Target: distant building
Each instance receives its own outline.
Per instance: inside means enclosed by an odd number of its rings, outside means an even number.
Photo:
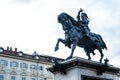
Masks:
[[[12,48],[7,47],[6,51],[4,48],[0,47],[0,80],[54,80],[54,76],[51,72],[47,71],[46,67],[47,68],[52,66],[53,64],[54,66],[54,61],[55,57],[48,56],[44,55],[39,55],[35,52],[34,51],[33,55],[23,53],[22,51],[17,51],[17,47],[13,52]],[[55,58],[58,60],[62,60],[63,59]]]

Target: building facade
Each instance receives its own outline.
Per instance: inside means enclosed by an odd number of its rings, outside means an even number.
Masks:
[[[53,64],[54,66],[54,60],[52,60],[56,58],[54,57],[43,55],[38,55],[35,51],[33,55],[23,53],[22,51],[17,51],[17,50],[16,48],[13,52],[12,48],[7,47],[6,51],[4,48],[0,47],[0,80],[54,80],[54,76],[51,72],[47,71],[47,68],[52,66]],[[61,60],[63,59],[58,59],[57,57],[57,60]]]

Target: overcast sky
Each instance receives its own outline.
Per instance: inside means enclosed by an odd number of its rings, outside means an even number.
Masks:
[[[68,57],[70,54],[71,50],[66,47],[62,44],[60,44],[60,49],[56,52],[54,52],[54,48],[58,38],[64,38],[64,32],[63,32],[61,24],[58,23],[57,18],[57,17],[60,13],[65,12],[72,16],[75,19],[80,8],[83,8],[88,15],[89,19],[90,17],[90,22],[89,26],[92,32],[96,33],[101,35],[105,42],[108,48],[108,50],[104,50],[105,58],[107,57],[110,60],[109,63],[118,67],[120,66],[120,62],[119,64],[120,58],[120,27],[120,0],[0,0],[0,46],[5,48],[8,46],[15,48],[18,48],[18,51],[22,51],[25,53],[29,54],[33,54],[34,51],[37,51],[38,54],[42,54],[49,55],[57,57],[64,58]],[[82,57],[87,59],[87,57],[84,52],[82,48],[77,47],[74,53],[74,56],[77,56]],[[92,60],[98,61],[100,56],[99,55],[98,51],[94,51],[97,53],[93,58],[92,56]]]

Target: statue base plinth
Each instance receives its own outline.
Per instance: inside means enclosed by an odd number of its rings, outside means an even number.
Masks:
[[[120,69],[112,66],[112,65],[101,63],[85,59],[78,57],[74,57],[74,58],[64,61],[54,65],[53,67],[48,68],[49,71],[53,73],[54,73],[55,80],[117,80],[117,75]]]

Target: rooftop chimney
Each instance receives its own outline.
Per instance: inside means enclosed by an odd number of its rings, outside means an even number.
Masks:
[[[7,51],[9,51],[9,47],[7,47]]]
[[[17,52],[17,48],[15,48],[15,52]]]
[[[10,47],[10,51],[12,51],[12,47]]]

